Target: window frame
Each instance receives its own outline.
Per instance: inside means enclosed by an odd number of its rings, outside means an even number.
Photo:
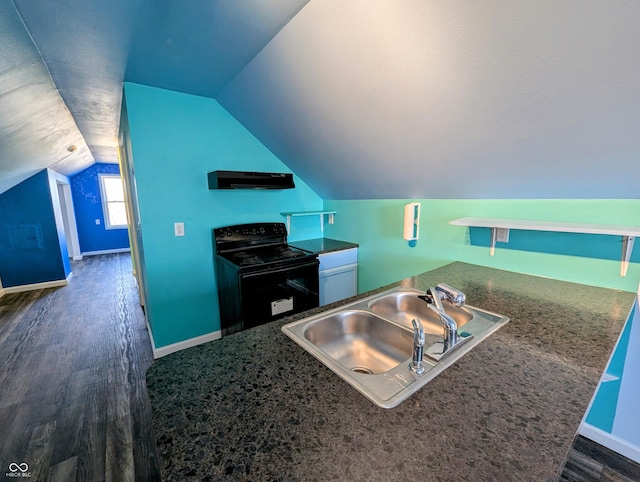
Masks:
[[[121,203],[125,209],[125,219],[126,217],[126,206],[124,198],[124,185],[122,186],[123,194],[123,201],[109,201],[105,187],[104,178],[116,178],[123,182],[121,174],[98,173],[101,196],[101,201],[103,213],[104,224],[104,228],[108,230],[115,229],[128,229],[128,219],[126,219],[125,224],[113,225],[110,223],[109,210],[109,203]]]

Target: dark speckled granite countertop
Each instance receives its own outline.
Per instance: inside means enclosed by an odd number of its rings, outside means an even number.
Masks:
[[[320,254],[343,250],[352,248],[356,248],[360,245],[354,243],[327,238],[316,238],[312,239],[290,242],[287,244],[313,253]]]
[[[283,334],[279,327],[303,316],[296,315],[164,357],[153,364],[147,375],[156,435],[165,480],[222,480],[346,480],[353,481],[460,480],[540,481],[555,479],[636,295],[459,263],[454,263],[398,283],[423,289],[441,281],[466,292],[468,304],[509,316],[512,320],[398,407],[388,410],[375,406]],[[334,305],[305,313],[319,312]]]

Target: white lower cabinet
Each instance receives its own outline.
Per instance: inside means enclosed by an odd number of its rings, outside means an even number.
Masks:
[[[321,306],[353,296],[357,294],[357,248],[351,248],[349,249],[320,254],[318,258],[320,262],[319,269],[319,302]]]

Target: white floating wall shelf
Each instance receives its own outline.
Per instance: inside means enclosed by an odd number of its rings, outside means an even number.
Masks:
[[[313,211],[291,212],[281,212],[280,214],[286,217],[286,221],[287,233],[290,233],[291,225],[291,217],[308,216],[320,216],[320,226],[321,232],[324,232],[325,216],[327,216],[327,220],[329,224],[334,224],[334,216],[336,213],[336,211],[327,211],[322,210],[318,211]]]
[[[538,221],[494,218],[465,217],[450,221],[451,225],[474,227],[484,227],[491,228],[491,240],[490,255],[494,256],[496,243],[498,236],[498,230],[505,229],[510,229],[590,234],[622,236],[622,246],[620,276],[625,277],[633,248],[635,237],[640,236],[640,227],[628,226],[574,223],[562,222]]]

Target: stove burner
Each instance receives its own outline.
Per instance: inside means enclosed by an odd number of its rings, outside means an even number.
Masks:
[[[308,254],[303,251],[293,249],[286,247],[280,246],[268,249],[263,249],[255,248],[244,251],[234,253],[229,259],[237,265],[244,267],[278,262],[306,256]]]
[[[282,257],[285,258],[290,258],[302,256],[306,253],[300,252],[302,251],[284,250],[281,254]]]
[[[237,252],[239,253],[234,253],[233,257],[240,259],[254,258],[257,256],[256,255],[249,252]]]
[[[263,270],[272,265],[274,269],[279,269],[284,266],[296,265],[301,263],[308,257],[310,261],[315,255],[287,245],[286,228],[283,223],[257,223],[259,224],[240,225],[214,229],[216,248],[216,254],[226,259],[234,265],[244,271],[254,268]]]
[[[257,256],[250,256],[246,255],[248,256],[241,256],[240,265],[244,266],[260,264],[264,263],[264,261]]]

